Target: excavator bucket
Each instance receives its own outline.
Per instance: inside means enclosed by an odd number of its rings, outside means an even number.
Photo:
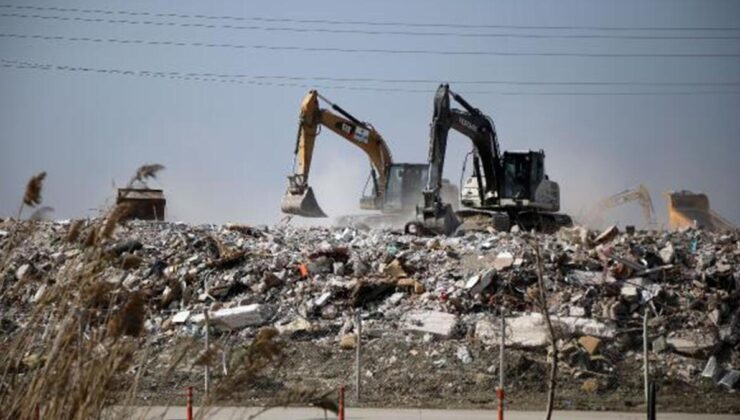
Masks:
[[[289,188],[282,200],[281,205],[281,209],[283,213],[307,217],[319,218],[327,216],[320,207],[316,199],[313,191],[311,187],[306,187],[302,193],[293,191]]]

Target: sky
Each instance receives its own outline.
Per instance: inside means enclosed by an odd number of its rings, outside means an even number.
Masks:
[[[167,167],[150,186],[165,189],[168,219],[200,223],[274,223],[280,220],[279,203],[292,167],[300,101],[311,87],[372,125],[387,139],[397,163],[426,161],[434,90],[442,81],[494,119],[503,150],[545,149],[547,175],[560,184],[562,209],[575,216],[601,198],[642,183],[650,189],[660,222],[666,222],[664,191],[686,189],[708,193],[713,209],[740,225],[740,42],[740,3],[733,1],[491,1],[205,1],[0,1],[0,217],[15,216],[28,178],[40,171],[48,171],[43,197],[58,219],[91,217],[113,202],[116,188],[125,184],[140,164],[161,163]],[[358,212],[358,201],[370,170],[366,155],[327,130],[319,136],[310,179],[320,204],[332,216]],[[457,184],[470,141],[451,132],[444,176]],[[606,215],[608,222],[641,224],[640,208],[634,202]],[[180,78],[189,72],[239,76],[208,81]],[[144,72],[167,72],[170,77],[154,77]],[[375,81],[337,81],[340,77]],[[187,45],[162,45],[165,40]]]

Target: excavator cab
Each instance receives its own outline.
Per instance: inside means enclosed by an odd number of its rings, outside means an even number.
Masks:
[[[501,191],[493,191],[491,197],[481,197],[481,191],[486,191],[486,184],[485,177],[477,175],[481,171],[475,171],[466,181],[462,189],[461,201],[466,207],[478,208],[486,206],[515,208],[532,207],[553,211],[557,211],[559,204],[559,191],[556,183],[550,181],[545,173],[544,163],[545,155],[543,150],[535,151],[530,150],[526,151],[504,151],[502,158],[503,178],[500,182]]]
[[[503,183],[503,191],[502,198],[510,199],[514,201],[527,200],[533,200],[533,193],[544,178],[544,153],[541,151],[527,151],[525,152],[504,152],[503,157],[504,176]]]
[[[383,211],[389,213],[413,212],[417,205],[423,200],[421,191],[426,183],[428,171],[428,165],[424,164],[394,164],[390,167]]]

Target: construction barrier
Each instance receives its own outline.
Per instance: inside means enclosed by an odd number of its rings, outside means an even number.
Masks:
[[[193,420],[193,388],[194,387],[191,386],[187,387],[187,395],[186,412],[186,416],[187,420]]]
[[[338,413],[338,420],[345,420],[345,386],[341,385],[339,389]]]

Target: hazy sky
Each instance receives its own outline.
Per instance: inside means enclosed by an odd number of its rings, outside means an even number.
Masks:
[[[672,189],[702,190],[708,194],[714,208],[734,222],[740,224],[740,3],[735,1],[387,1],[342,1],[20,1],[0,3],[0,106],[0,216],[15,215],[27,179],[40,170],[48,171],[43,203],[54,207],[56,218],[85,217],[112,201],[114,185],[123,185],[140,164],[158,162],[168,167],[154,185],[166,189],[169,219],[202,222],[270,223],[279,219],[279,204],[292,164],[299,103],[310,85],[383,133],[398,162],[422,162],[426,160],[433,91],[444,80],[494,119],[503,149],[545,149],[549,176],[560,183],[564,210],[574,213],[604,196],[644,182],[651,189],[660,219],[665,221],[664,191]],[[362,152],[326,130],[319,138],[311,179],[322,207],[332,216],[355,211],[370,166]],[[225,83],[92,72],[19,68],[23,62],[112,70],[302,77],[310,80],[226,78],[267,85]],[[396,54],[373,52],[305,51],[320,48],[531,53],[577,53],[573,55],[470,55]],[[462,160],[471,143],[459,134],[451,134],[445,176],[458,183]],[[304,48],[300,50],[179,46],[113,42],[108,39]],[[525,26],[530,28],[362,25],[357,21]],[[430,80],[424,83],[311,81],[315,77]],[[463,81],[552,82],[609,82],[597,85],[467,84]],[[639,208],[634,204],[608,216],[626,222],[639,222]],[[290,32],[274,28],[352,30],[381,33]],[[640,30],[547,29],[542,26],[644,28]],[[185,14],[190,18],[135,15],[119,11]],[[659,27],[737,28],[733,30],[646,30]],[[645,93],[717,92],[721,94],[663,95],[631,95]],[[445,36],[421,36],[387,32],[446,32]],[[544,37],[462,36],[458,34],[513,34]],[[115,11],[107,14],[53,9],[49,7]],[[294,22],[305,19],[356,22],[348,24]],[[38,35],[63,39],[21,38],[17,35]],[[229,19],[202,19],[192,15],[222,16]],[[582,56],[605,53],[632,57]],[[253,29],[228,29],[222,25],[247,26]],[[181,24],[216,25],[213,29]],[[102,42],[73,40],[92,37]],[[632,36],[620,39],[594,36]]]

